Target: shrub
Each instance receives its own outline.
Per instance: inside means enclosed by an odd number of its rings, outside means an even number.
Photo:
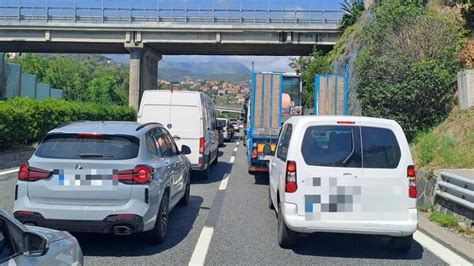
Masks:
[[[465,42],[464,31],[460,23],[431,11],[426,10],[418,1],[408,1],[386,0],[372,9],[371,19],[362,31],[362,49],[357,57],[355,64],[359,82],[357,86],[358,97],[362,106],[363,114],[369,116],[390,118],[396,120],[402,125],[409,140],[413,139],[417,132],[429,129],[443,121],[454,106],[454,102],[456,75],[462,66],[459,57],[459,53]]]
[[[49,131],[63,123],[81,120],[102,121],[132,121],[136,120],[136,112],[128,107],[112,105],[103,105],[92,103],[85,103],[51,99],[40,100],[40,101],[27,98],[15,98],[9,100],[0,102],[0,149],[7,148],[16,145],[28,144],[40,140]]]

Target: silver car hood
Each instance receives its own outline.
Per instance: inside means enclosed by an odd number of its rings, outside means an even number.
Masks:
[[[72,237],[73,236],[69,233],[65,231],[60,231],[52,229],[40,227],[32,226],[26,226],[28,229],[32,231],[40,234],[46,237],[51,242],[53,242]]]

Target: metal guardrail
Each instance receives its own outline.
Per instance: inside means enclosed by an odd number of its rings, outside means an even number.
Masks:
[[[436,195],[444,199],[455,203],[471,210],[474,210],[474,180],[463,177],[452,173],[442,172],[439,179],[437,184]]]
[[[154,7],[135,7],[132,2],[124,1],[98,0],[88,6],[80,4],[80,0],[60,2],[56,1],[28,1],[28,5],[22,5],[21,0],[0,0],[0,21],[32,23],[36,22],[49,23],[108,23],[112,24],[125,23],[160,23],[165,22],[183,24],[189,23],[200,24],[277,24],[308,25],[335,25],[339,24],[343,11],[335,9],[323,9],[319,10],[296,8],[271,8],[269,4],[267,8],[251,8],[247,7],[235,8],[162,8],[158,6]],[[124,6],[123,2],[129,3],[129,6]]]

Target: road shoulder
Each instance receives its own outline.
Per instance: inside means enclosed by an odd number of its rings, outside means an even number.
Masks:
[[[474,247],[474,243],[471,242],[463,237],[456,234],[432,222],[426,217],[422,213],[419,216],[419,230],[451,250],[460,256],[464,258],[474,264],[474,252],[473,254]]]

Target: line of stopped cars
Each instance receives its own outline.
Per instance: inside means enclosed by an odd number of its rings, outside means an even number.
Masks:
[[[79,122],[63,125],[49,132],[39,145],[33,156],[20,167],[15,192],[14,216],[21,224],[1,213],[0,224],[0,263],[10,260],[21,262],[21,255],[45,256],[55,241],[63,241],[63,246],[69,246],[68,264],[82,264],[82,255],[76,240],[68,233],[37,227],[44,227],[72,232],[107,233],[118,235],[138,233],[152,243],[160,243],[165,239],[169,221],[169,213],[177,206],[185,206],[189,203],[191,171],[198,171],[207,177],[209,167],[217,162],[217,123],[211,110],[213,106],[200,93],[176,92],[187,94],[173,105],[173,92],[154,91],[149,93],[170,93],[167,100],[160,104],[144,100],[139,113],[139,122]],[[277,238],[281,247],[290,248],[297,244],[299,234],[319,232],[368,234],[390,236],[393,247],[400,251],[408,251],[412,244],[412,237],[417,225],[415,172],[407,140],[400,126],[392,120],[358,117],[330,117],[303,116],[290,118],[282,127],[274,156],[271,160],[269,176],[269,207],[276,210],[278,219]],[[192,112],[197,113],[196,121],[181,121],[191,116]]]

